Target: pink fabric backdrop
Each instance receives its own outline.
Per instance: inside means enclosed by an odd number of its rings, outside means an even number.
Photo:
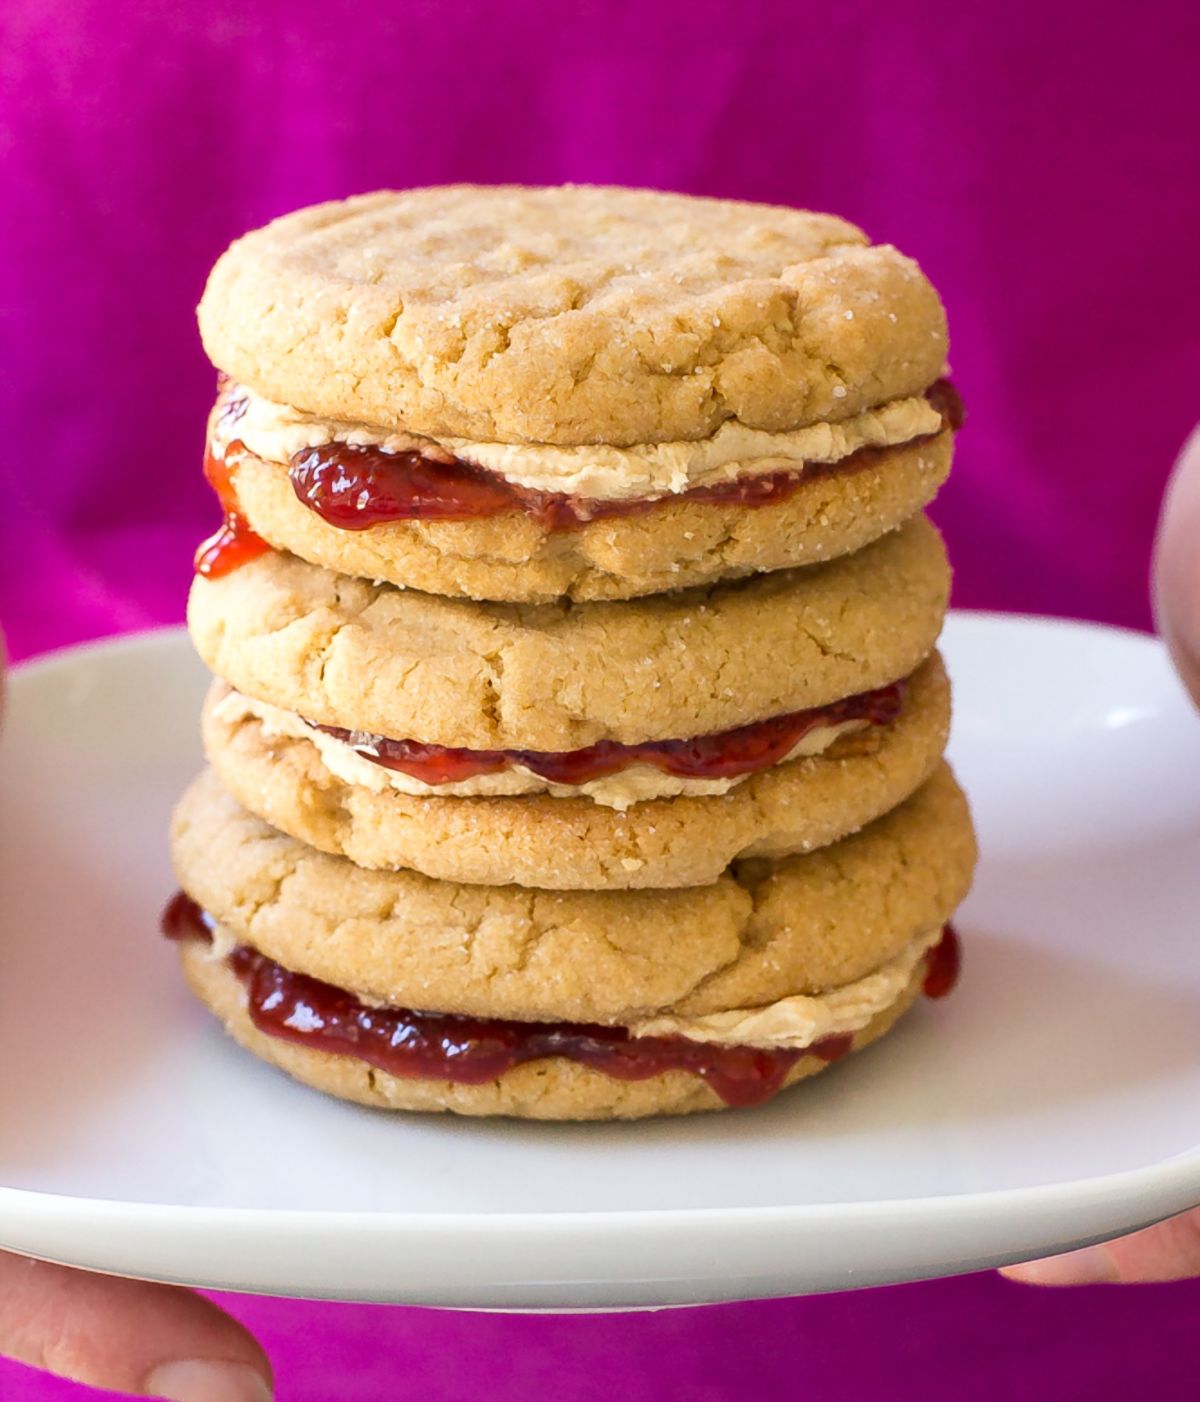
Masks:
[[[620,181],[835,209],[919,257],[947,299],[956,376],[971,409],[956,477],[937,508],[957,562],[959,604],[1062,612],[1144,627],[1149,544],[1168,463],[1198,413],[1196,52],[1200,49],[1200,9],[1174,3],[881,6],[851,0],[814,7],[791,0],[583,0],[557,7],[531,0],[362,0],[349,8],[305,0],[177,0],[169,6],[124,7],[110,0],[9,0],[0,16],[2,409],[0,615],[18,657],[73,640],[181,618],[192,545],[215,518],[197,461],[211,383],[191,317],[208,265],[233,235],[295,205],[375,187],[457,180]],[[231,1302],[273,1349],[288,1402],[414,1398],[702,1399],[1015,1397],[1051,1400],[1193,1396],[1198,1285],[1046,1296],[983,1277],[862,1294],[661,1315],[539,1321],[247,1300]],[[0,1397],[22,1402],[90,1396],[0,1363]]]

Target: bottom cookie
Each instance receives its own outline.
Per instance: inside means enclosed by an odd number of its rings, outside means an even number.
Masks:
[[[851,1051],[860,1050],[888,1031],[924,989],[933,997],[947,992],[957,966],[957,947],[952,936],[917,964],[898,996],[852,1035],[826,1039],[788,1063],[764,1064],[762,1094],[744,1087],[730,1099],[730,1083],[689,1070],[668,1070],[627,1080],[565,1055],[543,1055],[502,1071],[480,1084],[387,1073],[357,1055],[315,1050],[292,1039],[320,1020],[320,1013],[298,1002],[301,1017],[289,1017],[290,1034],[280,1035],[260,1029],[251,1012],[245,969],[218,955],[203,939],[185,938],[180,941],[180,957],[189,986],[243,1047],[304,1083],[332,1095],[375,1108],[548,1120],[613,1120],[708,1111],[770,1098],[774,1093],[812,1075]],[[361,1008],[351,994],[303,981],[349,1005]],[[266,974],[278,971],[285,980],[294,977],[266,960]],[[263,958],[243,949],[251,964]],[[754,1058],[753,1049],[739,1048],[745,1058]]]

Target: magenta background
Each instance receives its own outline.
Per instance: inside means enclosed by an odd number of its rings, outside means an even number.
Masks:
[[[832,208],[917,256],[944,293],[951,319],[954,371],[971,410],[955,480],[937,507],[957,564],[957,602],[1148,625],[1147,563],[1159,498],[1173,453],[1197,416],[1198,7],[1188,4],[891,5],[638,0],[634,3],[375,2],[182,0],[162,7],[8,0],[0,18],[0,313],[2,330],[0,614],[15,654],[181,618],[192,546],[215,516],[198,471],[201,426],[212,388],[191,318],[207,267],[233,235],[295,205],[376,187],[468,179],[618,181]],[[240,1299],[231,1302],[275,1354],[285,1402],[600,1400],[822,1398],[822,1402],[1019,1397],[1022,1401],[1194,1396],[1199,1284],[1047,1295],[978,1277],[867,1293],[639,1317],[519,1319]],[[0,1363],[0,1397],[20,1402],[92,1396]]]

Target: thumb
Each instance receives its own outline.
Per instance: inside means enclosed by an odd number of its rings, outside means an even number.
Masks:
[[[271,1368],[259,1346],[241,1326],[203,1297],[179,1288],[98,1275],[0,1253],[0,1355],[91,1386],[178,1402],[271,1402]]]
[[[1194,699],[1200,704],[1200,426],[1184,446],[1166,494],[1155,550],[1153,594],[1158,624],[1183,679]]]
[[[1047,1285],[1065,1285],[1095,1283],[1141,1283],[1171,1281],[1200,1276],[1200,1207],[1189,1212],[1117,1240],[1042,1260],[1004,1268],[1002,1273],[1012,1279],[1030,1284]]]

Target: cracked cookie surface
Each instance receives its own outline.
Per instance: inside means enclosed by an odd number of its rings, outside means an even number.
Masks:
[[[836,217],[779,207],[609,187],[455,186],[370,194],[297,211],[241,238],[219,259],[198,310],[204,348],[218,367],[267,397],[333,418],[501,442],[634,444],[706,437],[728,420],[774,432],[846,416],[886,400],[922,392],[943,371],[947,346],[944,314],[937,296],[914,262]]]
[[[181,887],[235,937],[283,965],[374,1000],[398,1006],[505,1018],[626,1023],[660,1011],[689,1016],[764,1005],[798,994],[820,993],[850,983],[901,952],[917,933],[943,924],[967,892],[975,860],[974,836],[965,799],[944,763],[910,799],[854,836],[805,856],[740,861],[711,885],[670,891],[556,891],[465,885],[431,879],[409,871],[370,871],[314,850],[250,815],[207,770],[181,799],[172,824],[172,858]]]
[[[949,591],[949,569],[940,537],[928,520],[918,518],[873,544],[837,561],[702,589],[626,602],[521,606],[440,598],[340,575],[274,551],[218,579],[195,578],[187,611],[192,639],[208,667],[240,692],[324,724],[447,746],[481,749],[572,750],[609,738],[624,743],[702,735],[841,699],[905,677],[929,654],[940,630]]]

